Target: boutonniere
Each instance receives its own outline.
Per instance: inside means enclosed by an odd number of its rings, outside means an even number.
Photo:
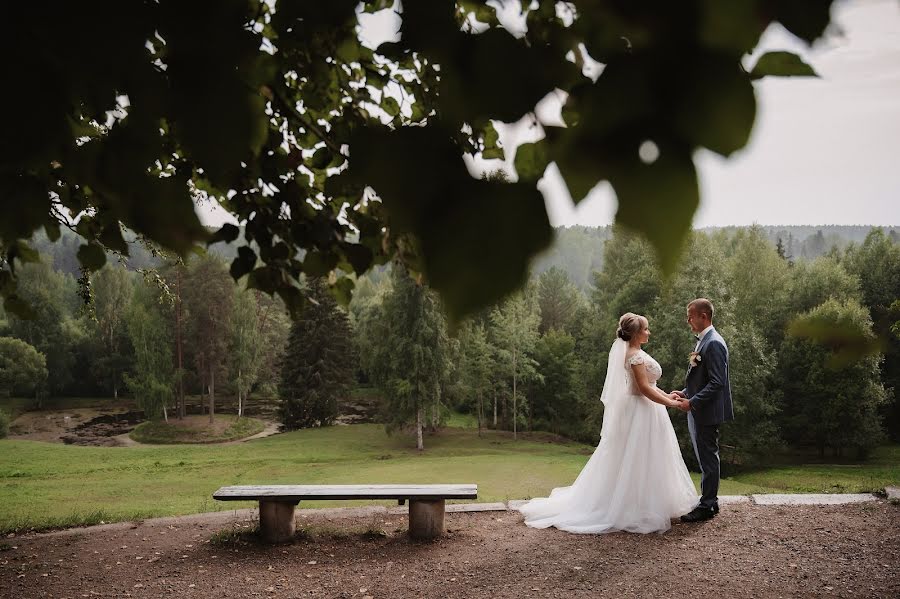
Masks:
[[[697,367],[702,360],[702,358],[699,352],[690,352],[688,360],[690,367]]]

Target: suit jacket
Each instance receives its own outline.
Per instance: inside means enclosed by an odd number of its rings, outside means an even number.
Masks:
[[[689,368],[686,377],[686,387],[684,392],[690,403],[695,422],[702,425],[717,425],[734,419],[733,407],[729,377],[728,364],[729,355],[727,345],[719,333],[714,328],[701,339],[698,349],[700,360],[697,366]]]

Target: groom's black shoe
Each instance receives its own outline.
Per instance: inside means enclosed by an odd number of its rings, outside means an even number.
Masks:
[[[713,518],[718,512],[718,508],[709,508],[702,506],[698,506],[690,512],[680,517],[681,522],[690,523],[704,521]]]

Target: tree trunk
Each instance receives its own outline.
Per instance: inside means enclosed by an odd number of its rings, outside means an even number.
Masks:
[[[241,382],[242,380],[241,375],[242,371],[239,367],[238,376],[238,418],[242,416],[243,405],[242,400],[242,395]]]
[[[416,417],[416,428],[417,446],[417,450],[422,451],[424,450],[423,435],[423,431],[424,409],[420,404],[417,408]]]
[[[432,404],[431,427],[431,433],[436,432],[438,425],[439,421],[439,417],[440,391],[440,387],[437,383],[435,391],[435,396],[434,400]]]
[[[482,436],[483,416],[483,396],[480,390],[477,396],[477,416],[478,432],[478,436],[481,437]]]
[[[214,391],[215,383],[215,375],[214,368],[210,368],[210,373],[209,400],[209,421],[211,425],[214,421],[215,407],[215,395]]]
[[[512,417],[514,440],[517,440],[517,373],[516,369],[517,365],[517,354],[514,350],[513,357],[513,402]]]
[[[498,416],[497,397],[497,393],[494,389],[493,398],[493,427],[496,431],[497,428]]]
[[[178,420],[183,420],[185,416],[185,399],[183,381],[183,377],[182,324],[182,304],[180,295],[181,285],[181,269],[176,267],[175,325],[176,349],[178,376],[178,398],[177,402],[178,416]]]
[[[167,407],[166,406],[164,402],[162,408],[163,408],[164,422],[168,423]]]

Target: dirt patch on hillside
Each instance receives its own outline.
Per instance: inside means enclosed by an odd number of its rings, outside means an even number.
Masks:
[[[623,533],[593,536],[527,528],[517,512],[447,513],[448,535],[432,543],[416,543],[407,539],[405,516],[385,514],[341,518],[326,514],[303,514],[297,521],[304,532],[292,545],[272,546],[222,539],[231,528],[218,517],[155,521],[123,527],[7,538],[0,542],[0,586],[12,597],[187,597],[191,598],[300,597],[640,597],[900,597],[900,506],[880,502],[839,506],[768,507],[745,504],[725,505],[719,517],[697,525],[676,524],[667,534],[638,535]],[[235,520],[234,531],[247,523]]]
[[[112,410],[88,407],[61,411],[33,411],[23,413],[10,424],[10,438],[81,445],[115,446],[120,444],[114,437],[131,431],[138,424],[143,421],[143,413],[126,407]]]

